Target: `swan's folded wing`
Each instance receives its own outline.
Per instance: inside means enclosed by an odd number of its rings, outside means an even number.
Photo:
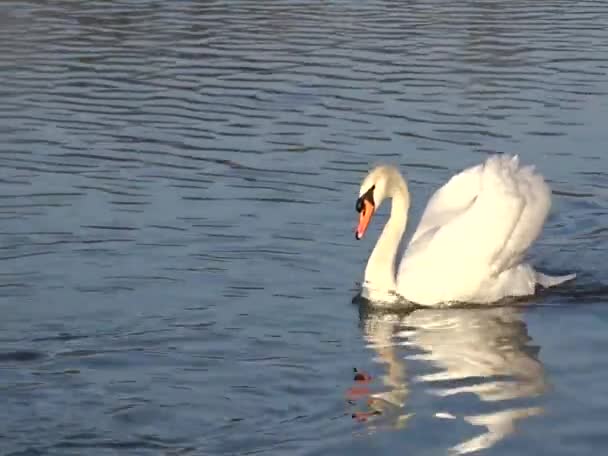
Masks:
[[[513,231],[504,248],[495,262],[495,267],[499,270],[506,270],[521,262],[526,252],[541,233],[545,221],[551,206],[551,191],[541,175],[534,172],[534,167],[526,166],[518,169],[514,176],[515,181],[519,195],[525,202],[521,215]]]
[[[517,159],[506,156],[495,156],[488,159],[484,165],[466,170],[472,174],[468,179],[478,176],[478,193],[467,207],[461,209],[448,218],[444,215],[448,222],[423,225],[431,227],[425,229],[410,243],[400,267],[400,273],[414,273],[432,270],[439,274],[451,274],[451,280],[480,279],[481,274],[485,275],[499,272],[499,267],[504,264],[504,259],[501,255],[508,243],[519,221],[527,201],[519,191],[517,175],[519,169]],[[424,216],[432,217],[433,222],[442,218],[441,211],[435,211],[439,201],[450,201],[449,196],[440,195],[437,201],[432,201],[432,210]],[[448,183],[440,192],[450,188]],[[444,208],[449,205],[442,203]],[[461,268],[466,263],[466,269]]]
[[[421,218],[420,222],[412,238],[411,243],[415,242],[425,235],[428,237],[430,231],[434,231],[438,228],[446,224],[452,219],[468,209],[477,196],[480,190],[481,180],[483,166],[482,164],[469,168],[453,176],[449,181],[436,191],[430,199]]]

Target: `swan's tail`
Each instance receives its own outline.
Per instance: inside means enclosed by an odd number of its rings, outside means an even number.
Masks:
[[[571,274],[559,276],[551,276],[535,271],[536,278],[536,282],[540,285],[545,288],[556,286],[573,279],[576,277],[576,274]]]

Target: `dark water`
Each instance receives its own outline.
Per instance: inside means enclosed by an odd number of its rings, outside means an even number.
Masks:
[[[605,419],[608,413],[608,227],[608,4],[603,1],[263,1],[160,2],[128,1],[9,1],[0,3],[0,453],[8,455],[197,454],[460,454],[485,448],[482,454],[604,454],[608,449]],[[412,184],[414,223],[431,191],[456,171],[482,160],[489,152],[518,152],[524,162],[536,164],[554,189],[554,207],[543,235],[532,251],[533,260],[549,272],[579,272],[577,282],[522,306],[378,313],[352,303],[366,258],[383,223],[380,216],[366,241],[353,240],[355,198],[360,179],[374,162],[398,163]],[[353,366],[373,376],[370,384],[353,383]],[[358,412],[380,412],[364,420]]]

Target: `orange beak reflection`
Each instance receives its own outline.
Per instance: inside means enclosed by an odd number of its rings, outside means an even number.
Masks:
[[[370,201],[366,199],[362,199],[363,206],[361,209],[360,213],[358,226],[355,233],[355,239],[359,240],[363,237],[373,216],[375,209],[374,204]]]

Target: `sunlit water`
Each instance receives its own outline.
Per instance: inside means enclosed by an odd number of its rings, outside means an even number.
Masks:
[[[608,3],[600,1],[276,1],[156,2],[128,1],[9,1],[0,3],[0,401],[0,448],[2,454],[301,454],[434,454],[481,452],[485,454],[604,454],[608,449],[605,419],[608,414],[608,283],[606,262],[608,235]],[[554,205],[544,233],[530,255],[546,272],[579,272],[576,282],[517,306],[380,313],[355,300],[365,261],[386,217],[383,210],[364,241],[354,241],[355,201],[359,181],[372,163],[398,163],[410,182],[414,202],[412,227],[431,192],[454,172],[478,162],[491,152],[514,152],[543,172],[554,191]],[[353,367],[372,376],[370,382],[354,382]]]

